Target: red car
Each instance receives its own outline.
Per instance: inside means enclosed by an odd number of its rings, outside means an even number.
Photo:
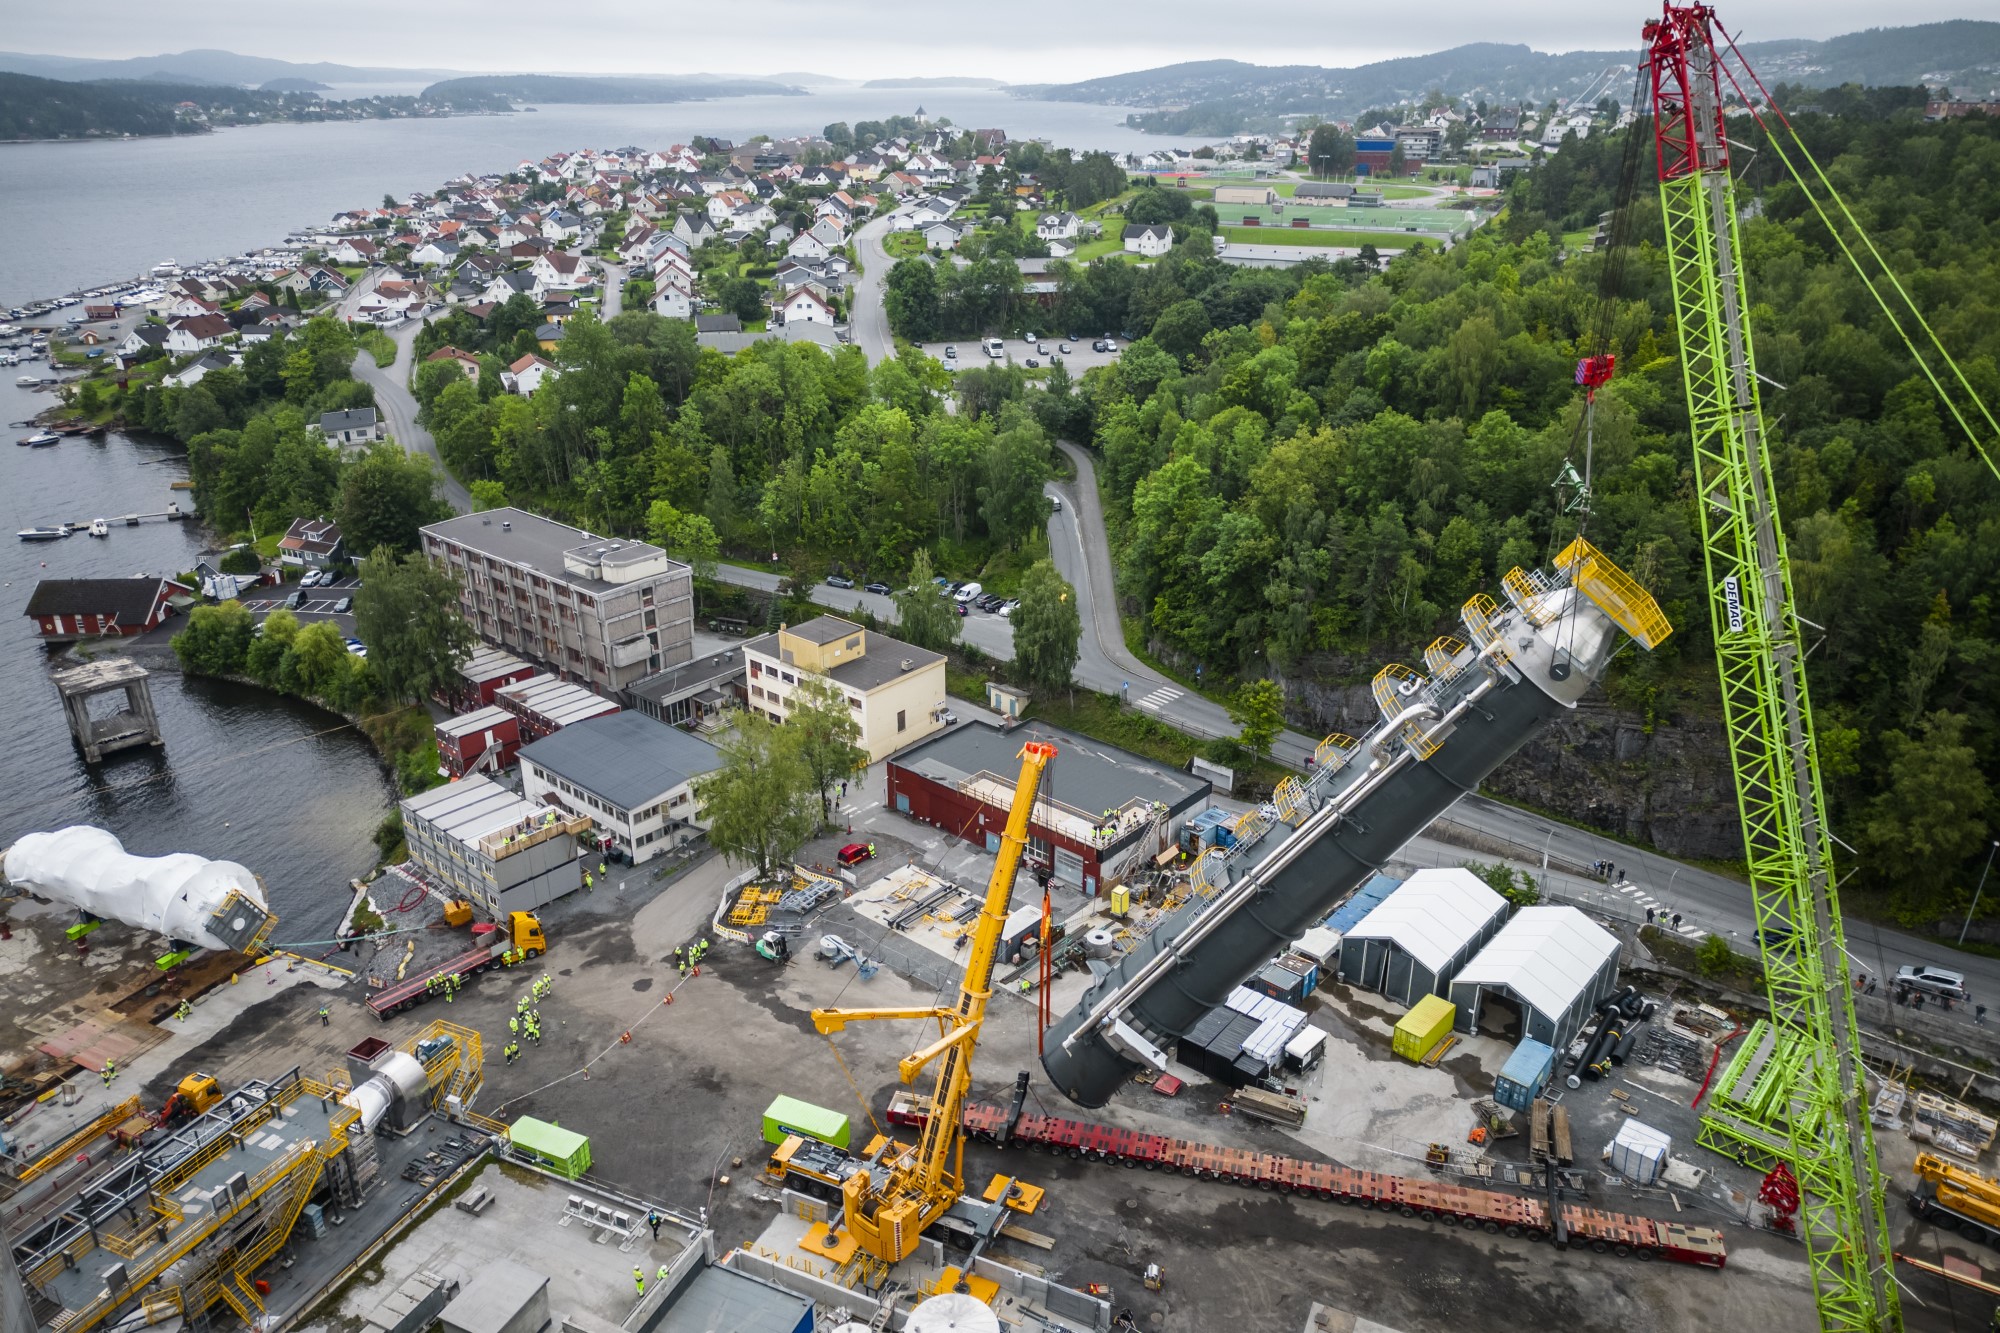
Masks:
[[[842,867],[849,867],[874,857],[874,845],[866,843],[851,843],[840,849],[837,858]]]

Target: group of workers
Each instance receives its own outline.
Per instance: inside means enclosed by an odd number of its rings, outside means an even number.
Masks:
[[[645,1294],[646,1277],[642,1268],[635,1265],[633,1272],[638,1297],[643,1298]],[[659,1266],[656,1276],[656,1282],[664,1286],[670,1275],[669,1265],[663,1263]]]
[[[583,873],[583,886],[587,891],[593,888],[595,880],[591,871],[587,868]],[[607,864],[601,860],[596,866],[595,878],[603,878],[607,872]]]
[[[501,845],[505,847],[510,845],[515,838],[524,838],[536,829],[537,825],[544,827],[556,824],[558,817],[555,811],[547,811],[537,820],[533,817],[521,820],[515,827],[502,837]]]
[[[673,952],[673,961],[681,976],[686,977],[698,966],[710,948],[710,941],[704,936],[699,938],[691,945],[677,946]]]
[[[522,1056],[518,1038],[524,1037],[539,1045],[542,1035],[537,1004],[552,994],[554,981],[545,971],[532,982],[529,993],[517,998],[517,1013],[508,1019],[510,1040],[503,1049],[507,1064],[512,1064]]]
[[[434,975],[426,978],[426,991],[432,994],[442,993],[449,1004],[455,1002],[455,996],[465,980],[461,974],[455,972],[450,974]]]

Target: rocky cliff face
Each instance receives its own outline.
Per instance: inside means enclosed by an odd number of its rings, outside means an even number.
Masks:
[[[1568,820],[1651,845],[1667,855],[1735,860],[1743,853],[1729,760],[1718,719],[1694,717],[1647,726],[1639,714],[1612,706],[1597,695],[1555,723],[1497,771],[1484,787],[1490,794],[1534,806]],[[1320,679],[1284,679],[1293,724],[1310,733],[1336,731],[1360,736],[1380,719],[1367,684],[1339,685]],[[1324,662],[1328,675],[1348,675],[1363,664]]]

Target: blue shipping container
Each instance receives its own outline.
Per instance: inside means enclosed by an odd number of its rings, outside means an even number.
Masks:
[[[1500,1105],[1522,1112],[1528,1111],[1531,1103],[1543,1091],[1553,1072],[1557,1053],[1552,1047],[1537,1040],[1525,1039],[1519,1043],[1496,1080],[1494,1098]]]
[[[1402,881],[1378,872],[1372,877],[1326,918],[1323,925],[1344,935],[1352,929],[1378,905],[1402,885]]]

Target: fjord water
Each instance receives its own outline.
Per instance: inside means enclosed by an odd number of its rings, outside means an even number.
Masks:
[[[140,274],[168,257],[187,263],[276,244],[294,229],[327,223],[336,211],[378,205],[384,195],[432,189],[459,174],[503,171],[561,150],[631,145],[652,148],[706,134],[740,141],[760,132],[779,137],[922,109],[962,127],[999,127],[1015,138],[1046,137],[1059,147],[1130,150],[1164,143],[1123,126],[1125,108],[1016,99],[990,89],[861,90],[627,106],[553,105],[511,115],[249,126],[178,138],[0,145],[0,302],[14,304]]]

